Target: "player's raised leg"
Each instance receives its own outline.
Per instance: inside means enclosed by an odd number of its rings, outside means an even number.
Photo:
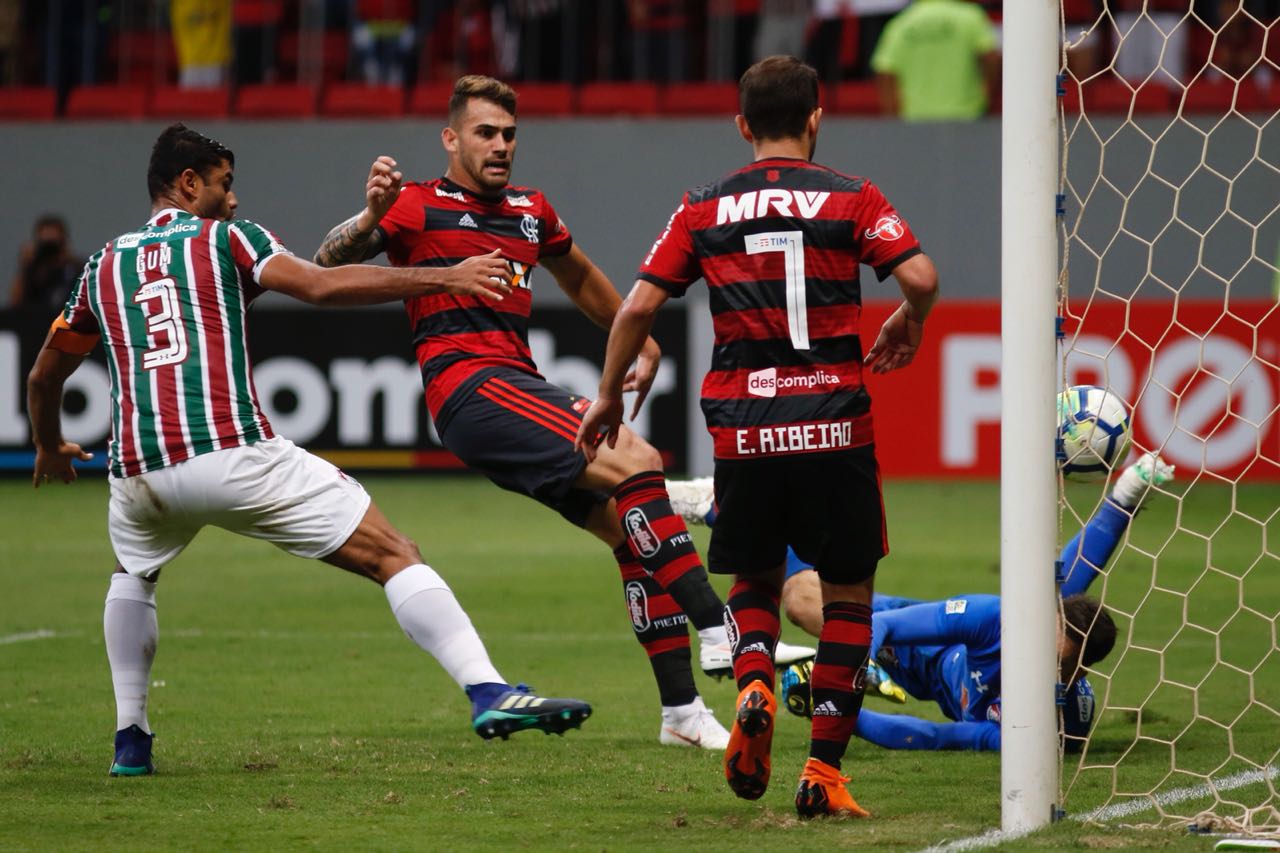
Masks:
[[[531,728],[554,734],[578,727],[591,713],[590,705],[579,700],[539,697],[524,685],[511,686],[496,670],[479,635],[444,579],[424,562],[415,544],[392,526],[378,508],[370,503],[359,526],[339,549],[324,558],[326,562],[367,577],[382,585],[393,613],[406,635],[424,650],[431,654],[466,693],[472,704],[473,729],[487,739]]]

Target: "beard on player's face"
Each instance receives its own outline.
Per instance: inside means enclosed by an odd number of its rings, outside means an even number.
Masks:
[[[509,184],[516,143],[514,116],[498,105],[479,98],[470,100],[456,125],[452,125],[455,140],[451,160],[481,194],[496,194]]]

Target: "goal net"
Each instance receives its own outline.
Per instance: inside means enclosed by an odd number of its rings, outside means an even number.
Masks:
[[[1155,491],[1132,521],[1110,565],[1089,591],[1102,600],[1119,629],[1115,649],[1087,672],[1096,695],[1097,717],[1082,752],[1063,754],[1062,802],[1070,816],[1103,822],[1280,836],[1280,448],[1280,315],[1275,287],[1280,276],[1280,29],[1273,3],[1244,0],[1105,0],[1099,3],[1062,0],[1063,56],[1061,83],[1060,280],[1063,385],[1104,385],[1129,403],[1137,449],[1155,451],[1178,468],[1175,480]],[[1105,497],[1104,486],[1064,483],[1060,504],[1063,539],[1081,527]]]

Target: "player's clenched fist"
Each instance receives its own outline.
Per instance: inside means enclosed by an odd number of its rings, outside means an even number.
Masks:
[[[446,279],[442,286],[445,291],[455,294],[467,294],[495,301],[501,301],[505,295],[511,292],[511,269],[507,261],[501,257],[499,250],[495,250],[485,255],[470,257],[447,270]]]
[[[366,185],[366,205],[376,224],[391,208],[398,196],[402,185],[403,175],[396,169],[397,163],[391,156],[381,155],[373,162]]]

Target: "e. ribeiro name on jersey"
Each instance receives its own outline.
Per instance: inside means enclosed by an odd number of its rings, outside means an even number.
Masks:
[[[201,218],[174,208],[157,213],[143,228],[115,238],[89,260],[63,312],[62,321],[76,334],[101,336],[105,346],[112,393],[112,435],[109,447],[109,468],[114,476],[125,477],[171,465],[207,452],[250,444],[274,435],[256,399],[247,355],[245,321],[248,304],[262,292],[256,280],[266,260],[287,251],[267,229],[247,221],[224,222]]]
[[[638,276],[680,297],[700,277],[708,283],[715,335],[711,367],[702,386],[702,405],[719,459],[738,459],[843,450],[873,441],[870,400],[862,380],[862,349],[858,334],[861,299],[859,264],[871,266],[881,281],[899,264],[922,251],[908,225],[871,182],[796,158],[767,158],[687,193],[641,266]]]
[[[570,233],[540,191],[524,187],[508,187],[495,197],[481,197],[444,177],[430,181],[405,185],[381,224],[389,260],[396,266],[446,266],[499,249],[512,271],[513,291],[498,303],[468,295],[434,294],[406,300],[417,357],[422,369],[428,407],[435,418],[451,393],[475,371],[487,366],[500,365],[537,373],[528,344],[528,320],[531,308],[533,268],[542,257],[563,255],[573,247]]]

